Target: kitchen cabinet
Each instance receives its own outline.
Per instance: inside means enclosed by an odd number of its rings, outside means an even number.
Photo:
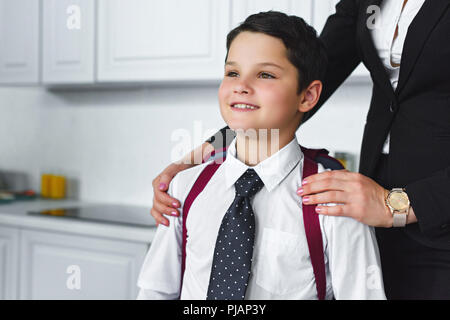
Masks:
[[[96,0],[43,0],[42,7],[42,14],[43,18],[42,29],[42,80],[44,84],[94,83],[95,33],[95,14]]]
[[[232,28],[236,27],[239,23],[244,21],[246,17],[252,14],[271,10],[283,12],[290,15],[297,15],[303,18],[307,23],[312,24],[312,0],[304,0],[300,1],[296,0],[281,0],[277,1],[267,0],[232,0]]]
[[[41,81],[46,85],[88,84],[131,83],[170,81],[185,82],[203,82],[218,81],[222,80],[224,59],[226,54],[226,36],[229,30],[239,24],[250,14],[270,10],[276,10],[300,16],[320,33],[328,16],[334,12],[337,0],[278,0],[222,0],[218,1],[202,0],[185,1],[179,0],[151,1],[143,0],[1,0],[0,5],[0,42],[2,46],[0,53],[0,84],[37,84]],[[360,65],[350,78],[359,81],[370,78],[364,66]]]
[[[174,0],[164,1],[132,0],[127,1],[115,0],[98,0],[98,82],[120,82],[165,81],[176,80],[181,81],[220,80],[223,73],[223,66],[225,55],[226,34],[230,28],[230,1],[195,0],[191,1]]]
[[[19,249],[19,228],[0,226],[0,300],[9,299],[17,299],[17,294],[18,269]]]
[[[138,243],[121,241],[35,230],[23,230],[21,234],[20,263],[20,299],[136,299],[138,291],[136,284],[138,275],[149,245]]]
[[[156,227],[146,207],[99,204],[74,200],[38,200],[18,201],[0,205],[0,299],[136,299],[138,292],[137,279],[146,254],[156,231]],[[78,214],[73,213],[74,208],[78,210]]]
[[[1,45],[0,56],[0,84],[39,84],[39,32],[40,26],[39,11],[40,1],[36,0],[2,0],[0,3],[0,41]]]

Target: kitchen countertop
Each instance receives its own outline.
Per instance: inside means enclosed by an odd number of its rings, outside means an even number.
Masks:
[[[0,205],[0,226],[12,226],[20,228],[41,229],[58,232],[95,236],[99,237],[149,243],[151,242],[156,231],[156,226],[150,212],[150,208],[134,206],[104,204],[100,203],[88,202],[76,200],[55,200],[38,199],[32,200],[15,201],[9,204],[4,204]],[[96,221],[48,215],[30,214],[30,211],[36,212],[44,210],[71,208],[79,208],[94,207],[99,208],[105,207],[105,219],[108,219],[108,211],[113,215],[117,215],[117,211],[123,211],[131,221],[139,221],[142,225],[113,222]],[[108,209],[114,207],[116,212]]]

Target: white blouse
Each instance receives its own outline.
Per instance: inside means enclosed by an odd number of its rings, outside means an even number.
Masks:
[[[409,26],[426,0],[408,0],[403,8],[404,0],[383,0],[381,6],[381,15],[375,28],[371,30],[372,37],[375,47],[389,77],[392,86],[395,91],[398,83],[403,47]],[[389,134],[383,148],[383,153],[389,154]],[[398,25],[398,34],[394,39],[395,31]]]

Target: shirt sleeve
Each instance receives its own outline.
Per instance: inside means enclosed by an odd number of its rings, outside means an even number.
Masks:
[[[345,217],[340,217],[324,216],[323,219],[326,232],[327,242],[326,252],[328,259],[334,296],[337,300],[382,300],[386,299],[385,295],[378,248],[375,235],[373,228],[363,224],[351,218]]]
[[[182,214],[178,217],[168,216],[169,226],[159,225],[152,243],[142,266],[137,285],[141,288],[137,299],[166,300],[178,299],[180,295],[181,278],[182,224]],[[169,187],[168,193],[176,198],[180,195],[177,192],[178,179],[175,177]]]
[[[327,256],[334,296],[338,300],[386,300],[383,282],[379,252],[374,229],[349,217],[318,215],[326,240],[325,253]],[[319,172],[325,171],[321,165],[319,165]],[[331,206],[336,204],[326,204]]]

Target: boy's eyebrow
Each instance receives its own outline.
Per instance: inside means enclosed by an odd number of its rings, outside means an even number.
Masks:
[[[285,70],[282,67],[274,63],[270,62],[265,62],[257,64],[259,66],[272,66],[278,68],[282,70]],[[233,61],[228,61],[224,64],[227,65],[236,66],[239,64]]]

